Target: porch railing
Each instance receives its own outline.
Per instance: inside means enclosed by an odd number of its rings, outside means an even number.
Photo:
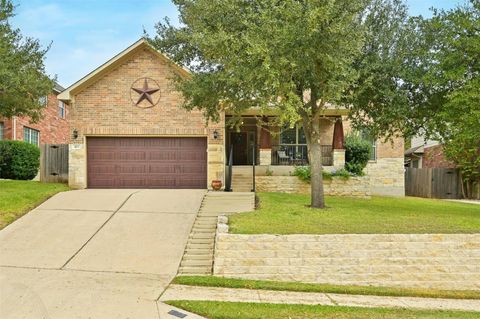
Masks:
[[[308,165],[308,156],[307,145],[303,144],[281,144],[272,146],[272,165],[292,165],[299,166]],[[322,165],[327,166],[333,165],[332,145],[321,145],[322,159]]]

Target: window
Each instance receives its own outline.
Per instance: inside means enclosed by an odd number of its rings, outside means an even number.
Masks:
[[[306,140],[303,128],[301,125],[297,124],[292,128],[288,127],[283,130],[280,135],[280,144],[306,144]]]
[[[59,117],[61,118],[65,118],[65,103],[62,101],[58,101],[58,105]]]
[[[28,143],[33,144],[38,146],[39,144],[39,131],[37,130],[26,127],[24,127],[24,141]]]
[[[371,135],[368,131],[362,131],[361,133],[361,137],[366,140],[370,142],[372,146],[370,156],[370,160],[372,161],[376,161],[377,157],[377,150],[376,141]]]
[[[43,96],[39,98],[39,102],[42,106],[46,106],[47,104],[48,99],[47,96]]]
[[[3,122],[0,122],[0,140],[3,140],[4,124]]]

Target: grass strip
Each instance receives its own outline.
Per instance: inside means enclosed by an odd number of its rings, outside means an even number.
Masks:
[[[165,303],[200,315],[212,319],[306,319],[385,319],[470,319],[479,319],[479,313],[470,312],[450,311],[417,310],[397,308],[367,308],[335,306],[307,305],[276,304],[254,303],[224,302],[206,301],[168,301]]]
[[[386,296],[403,297],[445,298],[452,299],[480,299],[480,291],[464,290],[442,290],[411,288],[382,287],[366,286],[351,286],[294,282],[267,281],[257,280],[249,280],[219,277],[215,276],[177,276],[172,283],[176,284],[185,285],[211,287],[238,288],[264,290],[306,292],[327,293],[345,294]]]

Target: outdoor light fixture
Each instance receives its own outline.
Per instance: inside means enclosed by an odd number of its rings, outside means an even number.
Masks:
[[[213,135],[213,137],[215,140],[219,138],[219,132],[216,130],[214,130]]]
[[[79,134],[77,129],[74,129],[72,133],[72,135],[73,139],[77,139],[78,138],[78,134]]]

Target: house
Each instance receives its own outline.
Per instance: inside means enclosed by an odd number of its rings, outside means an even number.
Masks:
[[[56,82],[52,93],[42,98],[41,101],[45,106],[42,116],[38,122],[34,123],[27,117],[0,118],[0,140],[18,140],[27,142],[38,146],[42,144],[67,144],[69,140],[68,135],[69,131],[67,118],[68,114],[68,108],[65,102],[57,99],[58,94],[65,89],[58,84]]]
[[[419,134],[411,139],[411,147],[405,151],[405,167],[416,168],[455,168],[455,164],[451,162],[446,159],[443,151],[443,147],[439,141],[426,139],[423,135]]]
[[[271,120],[276,114],[262,114],[261,122],[259,110],[251,109],[243,114],[241,126],[237,129],[230,128],[228,124],[231,114],[223,112],[218,123],[210,123],[206,126],[203,114],[197,110],[187,111],[179,107],[182,102],[182,95],[173,89],[170,80],[173,75],[188,77],[190,72],[175,64],[143,40],[139,40],[95,70],[69,87],[59,95],[59,99],[70,105],[70,128],[69,185],[76,188],[209,188],[212,180],[220,180],[225,183],[229,155],[232,154],[233,168],[233,183],[247,179],[253,164],[257,165],[257,174],[265,174],[268,169],[275,171],[275,175],[289,175],[295,165],[307,164],[306,142],[300,125],[286,129],[278,129],[278,135],[259,124]],[[367,168],[369,178],[364,180],[374,193],[404,196],[403,139],[396,139],[393,144],[372,141],[375,151]],[[345,154],[341,138],[351,127],[346,119],[347,109],[325,109],[322,121],[323,139],[322,146],[325,169],[337,169],[344,166]]]

